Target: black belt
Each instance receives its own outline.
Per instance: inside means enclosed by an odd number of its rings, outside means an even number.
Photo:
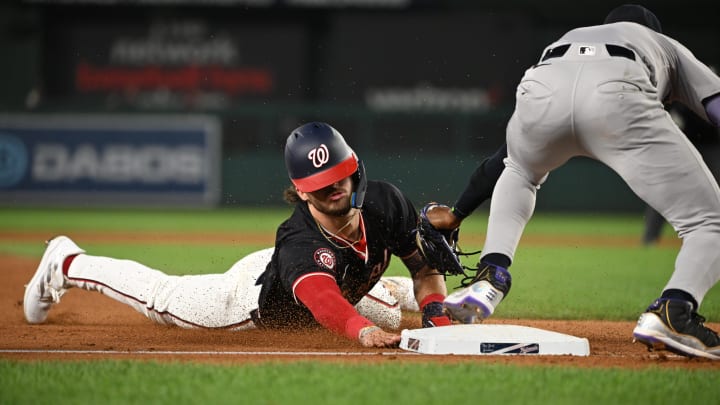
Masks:
[[[610,56],[617,57],[623,57],[627,58],[631,60],[636,60],[635,53],[631,50],[627,48],[620,46],[616,45],[606,44],[605,46],[607,51]],[[542,57],[541,62],[545,61],[548,59],[565,56],[564,55],[570,47],[570,44],[564,44],[566,45],[561,45],[554,48],[548,49]]]

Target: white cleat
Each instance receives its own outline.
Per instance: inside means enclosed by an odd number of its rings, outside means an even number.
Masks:
[[[496,307],[505,295],[486,281],[481,281],[447,296],[444,302],[444,307],[447,314],[453,319],[465,324],[480,323],[492,315]]]
[[[67,257],[85,252],[66,236],[58,236],[47,241],[47,248],[33,277],[26,286],[23,304],[24,314],[28,323],[34,324],[43,323],[46,319],[52,304],[59,302],[61,296],[66,292],[62,264]]]
[[[493,314],[495,309],[509,292],[511,285],[511,274],[504,268],[491,265],[484,265],[478,272],[469,286],[447,296],[443,304],[445,313],[452,319],[464,324],[480,323]]]

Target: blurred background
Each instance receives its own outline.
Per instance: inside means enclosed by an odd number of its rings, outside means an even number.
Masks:
[[[1,205],[154,206],[214,207],[225,206],[280,206],[282,191],[288,184],[281,152],[290,130],[309,120],[324,120],[339,129],[365,162],[369,177],[397,183],[418,205],[431,200],[452,203],[481,159],[492,153],[504,141],[504,129],[514,104],[514,89],[525,69],[537,61],[543,48],[572,27],[600,24],[609,10],[622,3],[592,0],[571,4],[565,1],[300,0],[14,0],[0,4],[0,201]],[[577,158],[552,174],[538,197],[538,210],[642,212],[643,205],[614,173],[594,162]],[[715,1],[649,1],[644,4],[660,18],[665,33],[685,44],[705,63],[720,67],[720,32]],[[713,171],[719,156],[716,129],[695,138]]]

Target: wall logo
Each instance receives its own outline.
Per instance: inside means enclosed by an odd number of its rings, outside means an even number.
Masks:
[[[20,182],[24,177],[28,167],[28,153],[25,144],[16,136],[6,133],[0,132],[0,188],[9,188]]]
[[[312,149],[308,154],[308,159],[312,161],[314,167],[319,168],[326,164],[329,160],[329,152],[327,147],[325,144],[321,144],[318,148]]]
[[[220,190],[220,169],[221,135],[219,122],[215,117],[199,115],[48,114],[0,114],[0,204],[39,203],[45,205],[55,204],[160,206],[164,204],[188,206],[217,204]]]
[[[59,143],[39,143],[34,147],[32,174],[33,180],[41,182],[66,183],[85,181],[118,185],[136,182],[140,184],[202,184],[205,173],[203,148],[193,145],[169,145],[159,144],[133,145],[118,143],[98,144],[86,143],[70,146]]]

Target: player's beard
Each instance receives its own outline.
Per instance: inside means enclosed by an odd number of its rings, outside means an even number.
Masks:
[[[342,187],[329,186],[325,188],[312,193],[308,193],[308,201],[319,212],[326,215],[336,217],[344,217],[348,215],[352,209],[351,202],[351,193],[338,200],[333,201],[328,198],[334,193],[338,191],[348,191],[342,189]]]
[[[341,217],[347,216],[350,212],[351,208],[351,198],[348,196],[340,200],[328,203],[314,199],[310,199],[310,203],[312,203],[316,210],[328,216]]]

